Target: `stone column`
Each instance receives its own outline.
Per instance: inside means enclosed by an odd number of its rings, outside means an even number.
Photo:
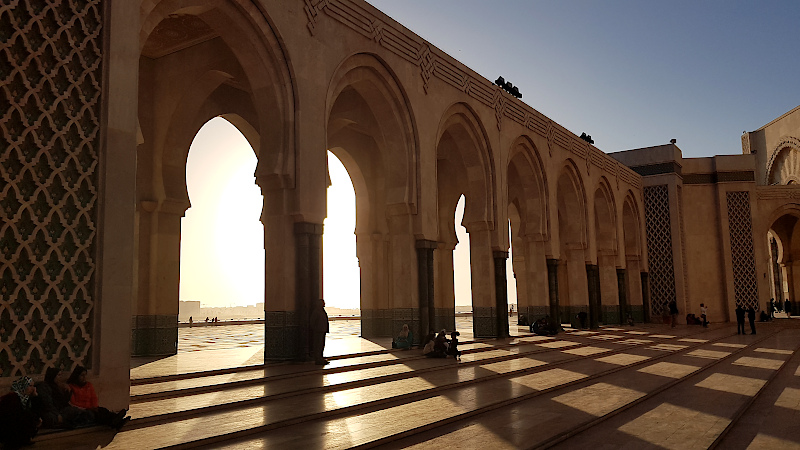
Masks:
[[[418,279],[419,305],[418,326],[413,330],[415,343],[419,342],[423,335],[435,325],[435,315],[434,294],[435,290],[434,279],[434,251],[438,246],[437,241],[425,240],[417,240],[416,244],[418,267]]]
[[[566,311],[567,317],[574,326],[577,325],[576,315],[582,311],[588,313],[589,297],[585,265],[584,250],[580,244],[574,244],[575,246],[567,249],[567,260],[566,269],[568,288],[568,301]]]
[[[628,311],[632,316],[635,322],[643,322],[644,318],[641,294],[642,292],[640,283],[641,279],[637,274],[641,273],[639,259],[636,255],[635,257],[628,257],[626,264],[626,277],[627,287],[626,298],[628,307]],[[688,292],[688,288],[684,288],[684,292]]]
[[[494,262],[495,294],[497,317],[497,337],[501,338],[505,338],[509,337],[509,325],[506,313],[508,309],[507,287],[506,264],[508,256],[508,252],[500,251],[493,251]]]
[[[535,237],[524,236],[523,241],[525,248],[525,271],[521,273],[522,278],[518,280],[518,286],[525,285],[525,296],[521,297],[518,289],[519,314],[525,314],[529,322],[550,314],[548,287],[548,271],[544,248],[544,242]]]
[[[604,324],[617,324],[620,316],[619,312],[617,275],[616,270],[616,256],[612,253],[606,253],[602,254],[598,254],[598,260],[600,284],[600,321]]]
[[[419,315],[418,307],[419,301],[416,239],[413,233],[413,217],[404,205],[396,205],[391,209],[395,212],[388,213],[389,232],[388,237],[388,248],[389,256],[386,260],[387,268],[386,272],[389,279],[390,294],[389,299],[389,306],[391,310],[391,322],[381,330],[381,336],[390,337],[397,335],[405,323],[411,327],[418,326],[417,322]]]
[[[309,324],[311,309],[319,299],[321,291],[320,286],[321,262],[321,237],[324,225],[306,222],[299,222],[294,224],[295,242],[296,247],[295,272],[296,287],[295,292],[295,311],[297,323],[297,340],[298,346],[294,355],[295,359],[307,360],[309,357],[309,335],[310,331]]]
[[[455,329],[455,300],[454,277],[453,251],[457,243],[439,242],[434,254],[434,265],[435,269],[434,278],[434,297],[429,314],[430,319],[429,322],[434,330],[447,329]]]
[[[133,309],[131,323],[131,355],[136,356],[153,356],[172,355],[177,353],[179,296],[180,288],[180,247],[181,219],[188,205],[178,202],[164,201],[157,210],[154,202],[142,202],[139,213],[139,262],[138,299]]]
[[[558,270],[560,262],[558,259],[546,259],[548,284],[550,318],[560,327],[561,322],[560,313],[558,282]]]
[[[590,329],[595,329],[599,327],[600,294],[600,288],[599,269],[598,265],[586,264],[587,283],[589,304],[588,320]]]
[[[506,311],[496,311],[494,275],[494,264],[491,245],[491,231],[485,222],[470,223],[467,228],[470,240],[470,257],[473,312],[473,328],[475,337],[498,337],[497,322],[497,314],[506,314]]]
[[[357,249],[359,260],[360,277],[361,315],[362,337],[371,338],[391,335],[391,310],[389,306],[389,298],[388,279],[389,271],[386,266],[387,254],[387,243],[383,234],[377,233],[364,233],[357,236]]]
[[[627,319],[628,309],[627,296],[626,269],[617,269],[618,290],[619,296],[619,314],[620,324],[626,323]]]
[[[650,302],[649,279],[649,274],[646,272],[640,272],[642,294],[643,306],[643,317],[645,323],[649,323],[651,319],[650,316],[651,309]]]

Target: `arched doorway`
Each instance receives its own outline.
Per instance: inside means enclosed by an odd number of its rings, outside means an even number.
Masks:
[[[279,41],[262,13],[241,7],[244,0],[217,1],[211,8],[205,1],[161,0],[142,5],[139,82],[136,214],[136,239],[137,279],[132,325],[132,355],[168,355],[176,352],[180,269],[181,219],[189,206],[186,182],[186,165],[190,144],[201,127],[213,117],[223,116],[245,136],[258,157],[256,180],[268,205],[273,189],[289,184],[294,172],[294,156],[291,146],[293,104],[289,71]],[[266,226],[270,232],[264,234],[266,259],[264,272],[278,274],[270,278],[277,283],[265,292],[265,310],[282,315],[282,324],[290,323],[285,316],[293,314],[294,302],[282,284],[290,277],[280,277],[283,264],[280,247],[287,240],[276,227]],[[292,342],[298,330],[282,325],[276,330],[267,326],[266,337],[267,342]],[[265,346],[265,358],[293,356],[294,347],[281,344]],[[269,214],[261,214],[262,223],[270,222]],[[273,208],[265,206],[262,212],[267,213]]]
[[[599,304],[597,321],[605,324],[624,323],[626,318],[619,302],[617,275],[617,230],[616,209],[613,201],[614,197],[607,180],[603,179],[594,194],[594,207],[595,243],[597,259],[597,276],[599,280]]]
[[[578,314],[583,313],[589,316],[589,296],[585,253],[586,249],[585,200],[584,191],[578,172],[570,161],[561,170],[557,183],[557,209],[560,255],[558,269],[559,314],[561,322],[568,322],[574,327],[579,327]]]

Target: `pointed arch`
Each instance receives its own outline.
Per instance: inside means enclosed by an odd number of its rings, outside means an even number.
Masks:
[[[525,224],[523,229],[519,230],[520,234],[537,236],[541,240],[547,240],[549,233],[548,192],[547,181],[540,155],[534,143],[526,136],[521,136],[514,141],[509,152],[507,184],[509,204],[515,205],[519,216],[520,222]]]
[[[593,205],[595,229],[595,243],[598,253],[616,253],[617,245],[617,232],[616,207],[614,199],[613,192],[607,179],[603,175],[600,179],[594,193]]]
[[[563,245],[579,246],[584,249],[587,243],[586,196],[582,179],[575,163],[568,158],[559,173],[557,181],[557,194],[560,240]]]
[[[624,238],[624,249],[625,253],[628,257],[635,256],[641,256],[642,254],[641,217],[637,203],[632,192],[628,191],[623,202],[622,219]]]
[[[465,224],[481,222],[486,223],[490,230],[494,228],[496,195],[494,190],[495,180],[494,160],[485,128],[472,108],[465,103],[458,103],[451,106],[444,114],[437,133],[436,147],[437,151],[437,177],[447,176],[450,184],[459,185],[458,189],[466,196],[464,219]],[[438,186],[442,186],[443,179],[437,179]]]

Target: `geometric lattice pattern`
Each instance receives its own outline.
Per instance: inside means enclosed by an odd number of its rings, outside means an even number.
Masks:
[[[758,292],[753,243],[750,198],[748,191],[730,191],[726,193],[730,236],[730,241],[734,286],[735,303],[746,309],[752,306],[758,312]]]
[[[659,316],[668,311],[668,304],[676,298],[670,215],[668,187],[664,185],[643,187],[648,255],[650,271],[650,292],[652,315]]]
[[[24,374],[41,374],[49,364],[69,368],[78,363],[91,366],[93,314],[95,306],[97,172],[102,64],[101,24],[103,15],[101,0],[6,0],[0,4],[0,376],[6,377]]]

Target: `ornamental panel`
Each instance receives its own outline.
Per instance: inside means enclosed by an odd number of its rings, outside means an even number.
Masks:
[[[749,191],[730,191],[726,193],[730,237],[730,243],[734,284],[734,291],[735,303],[746,309],[752,307],[757,311],[759,310],[758,301],[758,292],[752,231],[752,224]]]
[[[0,5],[0,181],[0,350],[0,376],[38,375],[51,365],[69,368],[78,363],[91,367],[93,320],[95,305],[97,175],[102,65],[102,0],[9,0]]]
[[[669,301],[676,300],[676,294],[671,230],[668,185],[658,185],[643,188],[648,254],[650,269],[650,295],[652,314],[658,316],[668,312]]]

